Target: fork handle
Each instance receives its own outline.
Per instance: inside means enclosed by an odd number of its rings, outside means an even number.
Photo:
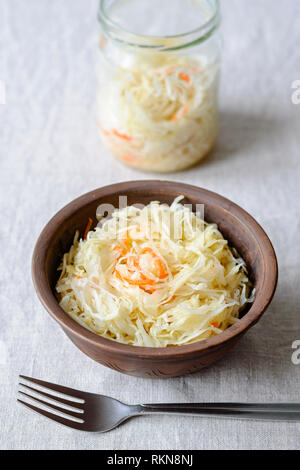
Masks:
[[[142,404],[140,410],[140,414],[167,414],[203,416],[216,416],[220,417],[267,420],[286,421],[300,421],[300,404],[292,403],[267,404],[251,403],[205,403],[177,404]]]

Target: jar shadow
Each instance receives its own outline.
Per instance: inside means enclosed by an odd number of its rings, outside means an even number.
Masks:
[[[202,162],[196,166],[203,168],[225,160],[241,158],[246,155],[249,150],[254,148],[258,159],[259,151],[261,149],[265,150],[275,138],[277,141],[285,130],[285,123],[284,119],[277,116],[263,116],[255,113],[249,114],[242,112],[227,110],[221,110],[219,120],[219,131],[217,141],[213,149]]]

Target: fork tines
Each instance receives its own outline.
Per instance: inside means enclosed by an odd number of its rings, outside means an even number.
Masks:
[[[23,405],[40,414],[64,425],[77,429],[81,429],[84,422],[84,400],[81,395],[80,391],[48,382],[21,375],[20,378],[30,382],[31,386],[20,382],[19,384],[22,388],[19,392],[26,401],[19,399],[16,400]],[[31,385],[36,384],[39,386],[37,387]],[[39,387],[43,387],[42,391]]]

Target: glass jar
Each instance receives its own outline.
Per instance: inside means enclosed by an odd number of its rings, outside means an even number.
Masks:
[[[100,32],[99,87],[98,103],[100,132],[104,143],[115,157],[131,166],[146,170],[161,172],[178,171],[193,165],[204,157],[212,148],[216,140],[218,125],[218,90],[220,63],[220,40],[218,32],[220,21],[219,0],[101,0],[99,11]]]

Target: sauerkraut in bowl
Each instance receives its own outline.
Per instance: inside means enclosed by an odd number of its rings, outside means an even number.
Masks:
[[[76,232],[72,248],[64,255],[60,268],[61,274],[56,286],[59,303],[63,310],[81,325],[93,332],[114,341],[136,346],[157,347],[179,346],[194,343],[222,333],[225,329],[239,321],[239,315],[247,303],[254,301],[254,292],[251,287],[245,262],[228,244],[215,224],[210,224],[179,202],[184,198],[179,197],[170,205],[153,202],[143,208],[130,206],[115,211],[109,219],[91,231],[89,222],[83,239]]]

